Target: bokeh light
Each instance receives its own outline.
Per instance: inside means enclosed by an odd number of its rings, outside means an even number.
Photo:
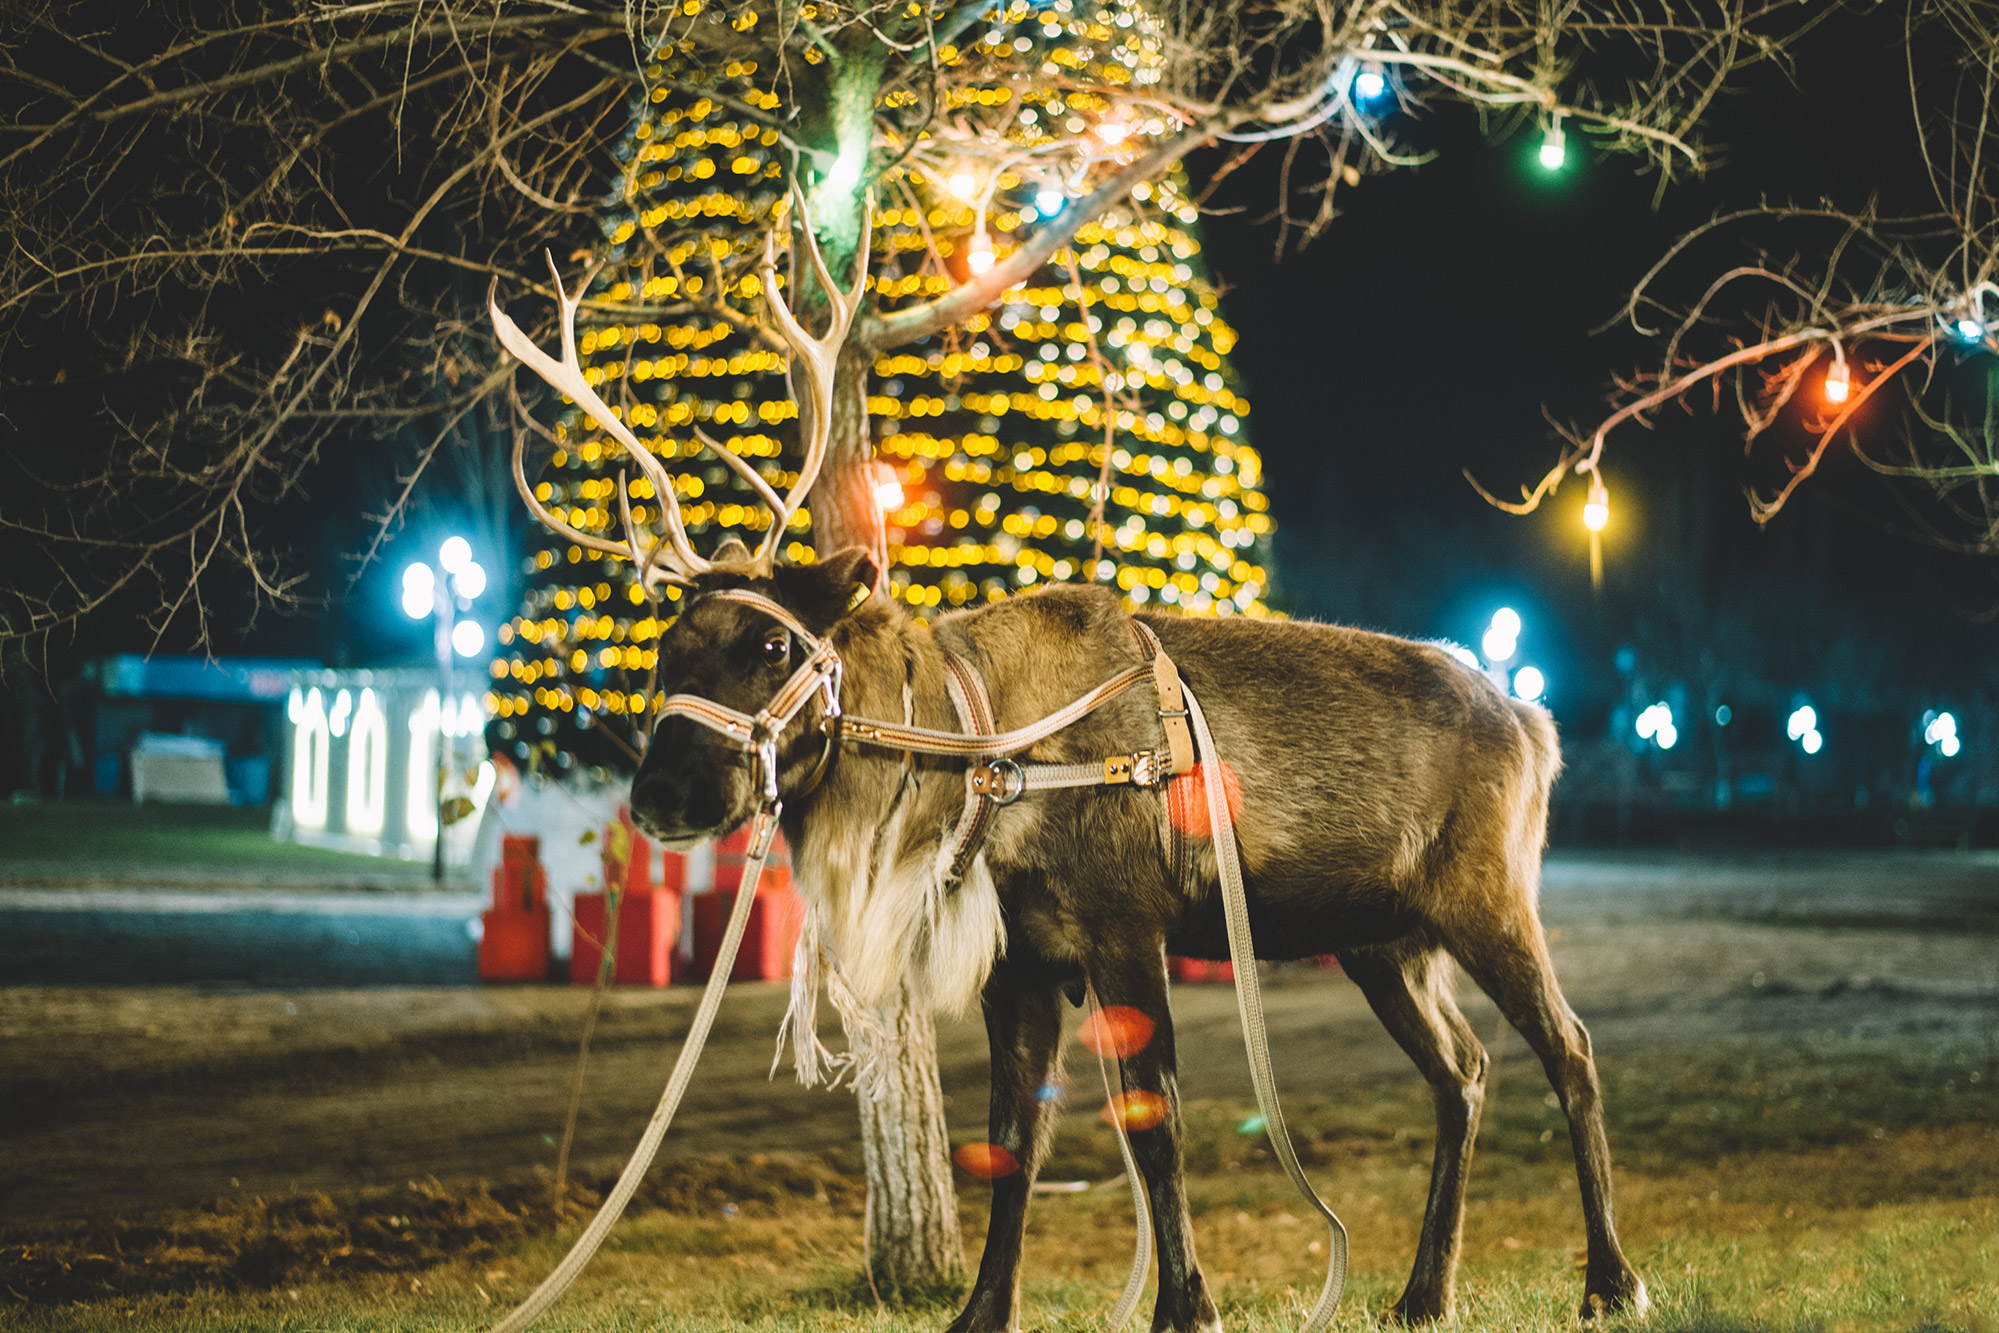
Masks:
[[[1157,1126],[1165,1119],[1167,1111],[1166,1099],[1160,1094],[1143,1090],[1134,1090],[1119,1095],[1111,1099],[1100,1113],[1105,1122],[1115,1127],[1121,1123],[1126,1131],[1141,1131]]]
[[[1086,1048],[1102,1058],[1126,1058],[1144,1049],[1156,1030],[1156,1023],[1140,1010],[1127,1006],[1109,1006],[1087,1017],[1079,1028],[1077,1036]]]
[[[1205,761],[1171,780],[1167,793],[1167,813],[1174,826],[1190,836],[1205,838],[1212,836],[1210,815],[1207,802],[1205,771],[1208,765]],[[1241,819],[1242,797],[1239,778],[1232,766],[1222,760],[1221,769],[1225,798],[1232,821]]]
[[[957,1147],[952,1154],[953,1161],[968,1174],[983,1180],[995,1180],[1014,1173],[1019,1169],[1018,1161],[1010,1151],[997,1145],[988,1143],[969,1143]]]

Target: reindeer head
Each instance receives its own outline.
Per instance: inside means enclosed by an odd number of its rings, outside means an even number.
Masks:
[[[771,322],[806,374],[805,457],[794,485],[782,496],[750,465],[696,427],[695,435],[754,490],[772,512],[771,525],[754,553],[732,537],[705,560],[689,544],[671,475],[586,381],[576,350],[575,315],[583,294],[569,295],[556,280],[562,315],[562,355],[559,361],[538,348],[496,304],[490,308],[499,338],[507,349],[571,399],[629,455],[659,500],[664,538],[650,542],[634,522],[624,472],[616,480],[624,542],[576,530],[537,501],[524,473],[524,438],[517,441],[513,458],[517,489],[539,522],[580,546],[631,560],[642,584],[678,586],[680,613],[662,636],[658,648],[659,685],[667,694],[716,705],[733,714],[757,718],[818,651],[824,636],[857,605],[854,589],[872,590],[879,576],[871,558],[857,547],[814,565],[788,565],[777,559],[785,531],[821,471],[830,437],[835,367],[862,296],[868,265],[866,220],[852,287],[835,284],[807,224],[801,227],[812,270],[831,307],[828,328],[821,337],[809,335],[777,292],[775,230],[768,236],[758,271]],[[662,718],[633,785],[632,810],[641,827],[670,846],[688,847],[740,824],[767,795],[765,761],[782,791],[810,781],[824,755],[815,709],[804,706],[786,719],[780,732],[745,743],[681,715]],[[805,219],[802,195],[793,188],[793,216]]]

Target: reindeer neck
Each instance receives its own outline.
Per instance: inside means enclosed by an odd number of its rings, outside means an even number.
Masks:
[[[943,652],[930,629],[891,604],[871,605],[838,623],[829,634],[843,661],[842,708],[850,716],[952,730],[959,724],[949,696]],[[903,774],[912,761],[903,752],[871,746],[849,739],[843,742],[823,785],[794,812],[801,821],[830,816],[845,820],[881,821],[902,792]],[[934,760],[916,760],[925,770],[937,766]],[[948,784],[923,784],[940,789]]]

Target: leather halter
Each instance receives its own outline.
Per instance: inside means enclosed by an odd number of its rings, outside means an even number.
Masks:
[[[705,593],[702,598],[731,601],[768,615],[809,648],[808,655],[757,714],[746,714],[700,696],[675,693],[661,704],[662,716],[682,716],[718,733],[757,760],[765,806],[779,802],[777,739],[816,695],[822,700],[818,729],[826,741],[817,765],[794,796],[810,791],[820,780],[840,739],[891,749],[974,760],[967,771],[967,804],[954,836],[949,883],[955,884],[976,854],[992,806],[1011,804],[1030,790],[1106,785],[1154,787],[1194,766],[1195,755],[1185,694],[1177,669],[1150,628],[1135,620],[1129,622],[1150,661],[1124,670],[1038,722],[997,733],[983,682],[970,664],[946,650],[947,683],[962,733],[847,716],[842,708],[843,661],[829,639],[814,634],[780,603],[748,589],[731,588]],[[1022,763],[1010,757],[1085,717],[1148,677],[1154,683],[1166,743],[1164,756],[1153,748],[1110,755],[1099,761],[1076,764]]]

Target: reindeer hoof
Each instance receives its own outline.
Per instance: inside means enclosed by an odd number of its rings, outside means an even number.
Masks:
[[[1448,1297],[1441,1299],[1427,1295],[1420,1296],[1405,1292],[1402,1298],[1384,1313],[1385,1320],[1413,1326],[1431,1323],[1447,1319],[1452,1315],[1451,1302]]]
[[[1593,1284],[1586,1292],[1579,1314],[1580,1321],[1590,1322],[1601,1316],[1613,1314],[1643,1315],[1650,1308],[1649,1296],[1644,1284],[1635,1273],[1628,1270],[1616,1278],[1601,1285]]]

